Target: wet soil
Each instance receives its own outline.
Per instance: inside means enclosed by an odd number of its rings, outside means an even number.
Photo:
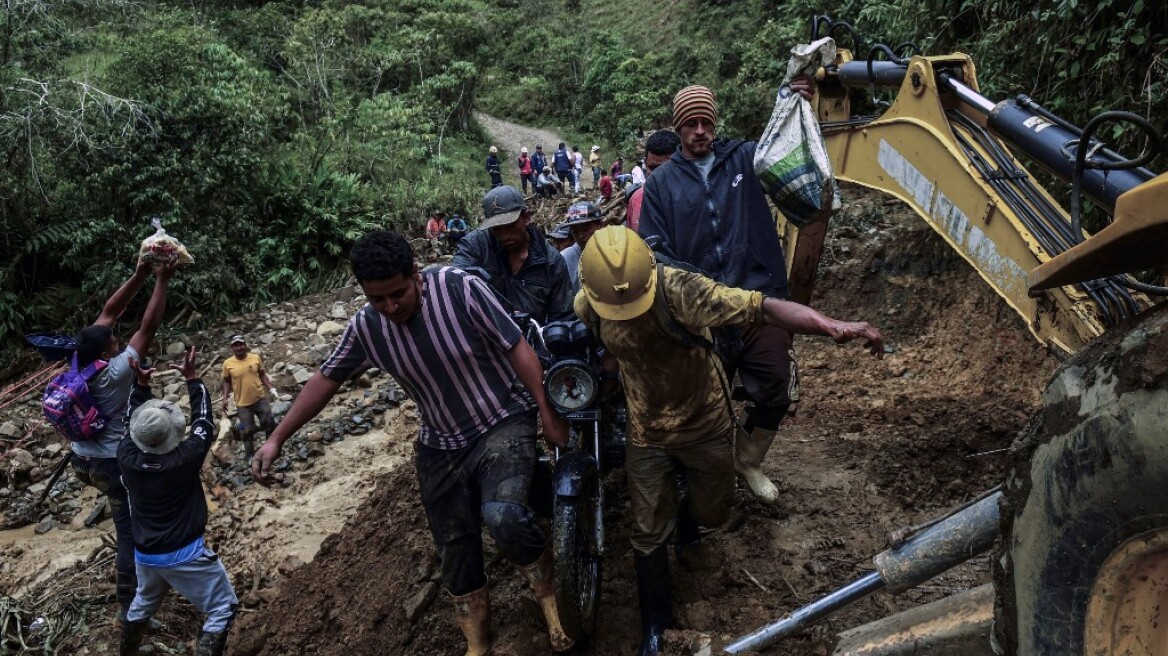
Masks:
[[[752,500],[740,484],[731,521],[706,537],[719,567],[702,573],[673,569],[675,631],[668,633],[670,653],[687,654],[703,634],[722,645],[871,570],[870,558],[884,548],[889,532],[933,518],[1001,481],[1010,443],[1037,406],[1038,394],[1057,362],[963,260],[903,207],[849,188],[850,203],[834,221],[812,304],[831,316],[867,320],[883,330],[889,349],[883,360],[870,359],[859,345],[837,346],[825,340],[801,337],[796,343],[803,376],[802,400],[785,422],[763,466],[781,490],[774,508]],[[420,503],[411,460],[415,419],[408,403],[387,412],[378,429],[333,445],[310,469],[293,472],[287,488],[244,487],[212,517],[209,539],[222,556],[244,604],[228,653],[254,655],[301,654],[364,656],[405,653],[423,655],[462,654],[463,642],[436,578],[436,557]],[[596,637],[582,653],[629,654],[636,650],[639,626],[623,473],[618,470],[606,480],[608,549]],[[766,653],[819,655],[830,653],[836,632],[990,580],[984,555],[898,597],[879,593]],[[549,652],[538,609],[514,569],[499,558],[487,540],[495,653],[503,656]],[[172,599],[158,615],[169,627],[155,642],[177,651],[195,634],[199,618],[183,603]],[[117,637],[112,622],[94,622],[59,653],[104,653]],[[93,557],[59,576],[96,589],[111,587]],[[56,531],[63,548],[72,531]],[[75,531],[82,538],[101,528]],[[43,585],[24,597],[35,600]]]
[[[785,423],[764,467],[781,489],[778,506],[763,506],[739,489],[735,513],[728,525],[706,537],[722,567],[697,574],[674,569],[675,622],[679,630],[671,633],[671,650],[685,654],[698,633],[709,634],[717,644],[752,630],[864,573],[892,530],[926,520],[1000,482],[1008,446],[1036,405],[1037,393],[1056,363],[965,263],[913,219],[869,197],[866,217],[881,216],[873,223],[842,221],[832,234],[832,248],[819,279],[814,304],[832,316],[864,318],[882,328],[892,351],[880,362],[866,357],[857,345],[840,346],[804,337],[797,343],[804,376],[803,402]],[[464,646],[442,593],[411,623],[405,609],[435,592],[435,562],[411,467],[403,467],[377,479],[376,490],[343,532],[328,539],[315,559],[281,586],[279,599],[241,620],[235,650],[241,654],[455,654]],[[619,471],[607,480],[610,548],[604,563],[605,578],[597,631],[588,653],[633,653],[639,629],[631,550],[627,541],[627,500]],[[771,653],[827,654],[834,632],[989,580],[984,556],[898,597],[878,594]],[[535,604],[514,570],[495,555],[489,563],[496,654],[547,653],[547,643]]]

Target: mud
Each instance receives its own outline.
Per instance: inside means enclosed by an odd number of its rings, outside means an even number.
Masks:
[[[1037,405],[1039,392],[1057,363],[971,269],[907,211],[850,188],[851,203],[833,225],[812,304],[832,316],[868,320],[883,331],[890,351],[878,362],[857,345],[837,346],[822,339],[800,338],[796,342],[804,383],[801,403],[784,424],[764,466],[780,489],[780,503],[770,508],[750,498],[740,484],[731,521],[707,536],[720,568],[696,574],[673,568],[675,630],[668,633],[670,653],[687,654],[708,639],[716,648],[865,573],[893,530],[930,519],[1002,481],[1009,445]],[[310,470],[290,472],[290,487],[268,490],[246,485],[214,514],[209,538],[222,557],[245,604],[231,639],[230,654],[443,655],[461,653],[464,645],[437,580],[437,562],[420,503],[411,459],[414,419],[406,404],[385,414],[383,427],[334,445]],[[638,642],[639,622],[622,471],[606,480],[608,548],[596,638],[583,653],[632,654]],[[819,655],[829,653],[837,632],[893,612],[990,581],[989,566],[983,556],[897,597],[879,593],[768,653]],[[503,656],[549,652],[538,609],[516,571],[500,559],[487,540],[495,653]],[[178,650],[197,630],[197,616],[187,606],[172,599],[158,615],[169,627],[155,642]],[[95,621],[60,653],[102,653],[116,637],[112,623]],[[101,591],[107,584],[99,567],[86,574],[83,564],[61,574]]]

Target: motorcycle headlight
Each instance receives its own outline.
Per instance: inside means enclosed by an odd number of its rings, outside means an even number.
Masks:
[[[573,412],[588,407],[595,400],[599,390],[597,382],[590,370],[584,363],[576,361],[563,361],[551,367],[545,378],[545,389],[549,399],[554,406],[565,412]]]

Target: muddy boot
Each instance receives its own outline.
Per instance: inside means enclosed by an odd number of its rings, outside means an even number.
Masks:
[[[489,588],[485,586],[480,589],[461,596],[451,596],[455,609],[455,620],[467,640],[467,650],[464,656],[484,656],[490,652],[490,642],[489,631],[490,619]]]
[[[708,571],[718,567],[709,551],[709,546],[703,543],[699,528],[690,511],[688,502],[683,502],[679,508],[676,523],[674,547],[674,552],[677,559],[682,568],[689,572]]]
[[[238,605],[234,605],[230,616],[227,620],[226,626],[220,631],[214,632],[204,631],[200,631],[196,645],[194,656],[222,656],[225,652],[226,645],[230,630],[237,613]]]
[[[526,566],[518,566],[519,571],[531,586],[540,605],[547,623],[551,647],[554,652],[563,652],[569,650],[575,645],[575,641],[566,635],[560,622],[554,590],[552,554],[550,550],[545,550],[535,562]]]
[[[663,632],[671,625],[672,615],[668,554],[663,545],[646,556],[634,551],[635,564],[642,628],[642,641],[636,656],[659,656],[664,650]]]
[[[763,472],[760,466],[775,437],[776,431],[754,427],[748,435],[744,430],[738,429],[735,445],[735,471],[746,483],[754,496],[765,503],[774,504],[778,501],[778,490]]]
[[[122,628],[119,651],[119,656],[137,656],[142,641],[148,626],[148,620],[143,620],[138,622],[122,622]]]
[[[195,649],[194,656],[223,656],[228,635],[228,631],[225,630],[220,632],[212,632],[200,631]]]

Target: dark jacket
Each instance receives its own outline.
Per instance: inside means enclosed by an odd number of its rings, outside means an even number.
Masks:
[[[130,502],[134,547],[143,554],[164,554],[173,552],[191,543],[204,534],[208,512],[199,473],[216,435],[208,392],[201,380],[187,381],[187,387],[190,399],[191,417],[189,434],[174,450],[162,455],[143,452],[128,435],[129,418],[137,408],[152,397],[149,387],[140,386],[135,379],[127,412],[127,432],[119,444],[117,458]]]
[[[534,227],[529,225],[528,230],[531,240],[528,257],[518,272],[512,275],[507,252],[488,230],[478,229],[471,232],[459,242],[458,250],[451,263],[454,267],[480,267],[492,276],[489,284],[497,293],[508,301],[514,310],[527,313],[540,324],[572,318],[573,297],[571,283],[566,265],[560,253],[550,246]]]
[[[572,154],[566,148],[562,148],[555,151],[553,155],[554,169],[557,173],[572,171],[574,168],[574,160]]]
[[[542,173],[544,167],[547,166],[547,161],[546,156],[539,151],[536,151],[530,155],[533,169],[533,173],[537,174]]]
[[[644,186],[639,232],[645,239],[658,238],[654,248],[669,257],[696,267],[727,286],[763,292],[767,296],[785,298],[789,295],[783,250],[764,190],[752,166],[757,142],[720,140],[713,143],[715,158],[707,181],[703,181],[699,169],[678,151],[649,177]]]
[[[494,175],[501,174],[501,165],[497,156],[492,153],[486,159],[486,169],[489,174]]]

